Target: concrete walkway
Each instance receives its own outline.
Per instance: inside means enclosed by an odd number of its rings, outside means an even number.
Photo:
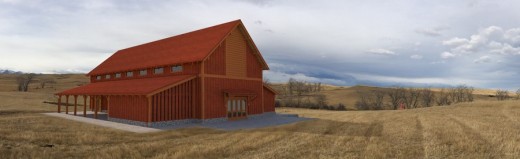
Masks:
[[[102,126],[121,130],[138,133],[144,133],[157,132],[162,131],[159,129],[151,128],[132,125],[108,121],[106,119],[106,113],[102,113],[98,114],[99,119],[93,119],[93,113],[91,112],[87,112],[87,117],[83,117],[83,116],[82,112],[77,114],[77,116],[75,116],[71,113],[69,111],[69,114],[61,113],[43,113],[43,114],[56,117],[59,117],[71,120],[87,123]]]
[[[79,113],[75,117],[70,111],[68,115],[63,112],[61,113],[42,113],[50,116],[58,117],[81,122],[97,125],[137,133],[143,133],[158,132],[164,130],[169,130],[181,128],[199,127],[216,129],[225,130],[230,131],[228,130],[250,129],[266,127],[275,126],[293,123],[306,120],[310,120],[313,118],[303,118],[296,115],[286,114],[275,114],[261,118],[239,120],[235,121],[227,121],[207,123],[192,123],[180,124],[172,126],[156,127],[151,128],[115,122],[107,120],[107,113],[98,113],[98,119],[94,119],[94,113],[90,111],[87,112],[87,117],[83,117],[83,112]]]

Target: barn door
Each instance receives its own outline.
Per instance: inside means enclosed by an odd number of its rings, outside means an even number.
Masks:
[[[232,120],[243,119],[247,117],[247,98],[245,97],[229,97],[227,103],[227,116],[229,120]]]

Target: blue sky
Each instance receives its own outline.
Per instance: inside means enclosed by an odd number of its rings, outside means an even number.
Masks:
[[[83,73],[88,72],[117,50],[237,19],[242,20],[270,66],[271,70],[265,72],[266,77],[275,82],[282,82],[292,77],[313,82],[320,82],[339,85],[367,84],[374,85],[404,85],[429,86],[466,84],[482,88],[500,88],[511,89],[520,88],[520,1],[506,0],[487,1],[473,0],[465,0],[413,1],[409,0],[381,1],[370,0],[364,1],[318,1],[296,0],[291,1],[257,0],[241,1],[237,0],[201,1],[130,1],[126,0],[106,1],[70,1],[66,0],[38,1],[0,0],[0,68],[28,72],[53,73]]]

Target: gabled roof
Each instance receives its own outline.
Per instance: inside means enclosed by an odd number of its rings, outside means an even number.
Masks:
[[[240,20],[233,21],[195,31],[140,45],[120,50],[115,53],[86,75],[95,75],[146,68],[157,66],[163,66],[167,65],[202,61],[206,59],[218,45],[220,45],[232,30],[240,26],[250,45],[257,54],[258,59],[262,64],[264,69],[268,69],[267,65]]]
[[[109,81],[92,83],[82,86],[63,91],[64,92],[57,93],[57,95],[149,95],[155,91],[180,84],[190,80],[196,77],[195,75],[181,75],[177,76],[171,76],[151,78],[146,78],[125,80]]]

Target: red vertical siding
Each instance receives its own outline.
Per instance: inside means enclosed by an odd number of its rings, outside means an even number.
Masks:
[[[267,112],[274,112],[275,110],[275,105],[274,107],[275,101],[275,94],[266,88],[264,86],[263,90],[264,88],[264,111]]]
[[[158,93],[152,96],[152,116],[155,116],[152,119],[153,122],[174,120],[198,118],[192,111],[194,107],[199,107],[193,100],[201,99],[197,97],[190,97],[198,86],[198,79],[194,79]]]
[[[213,53],[209,56],[204,65],[205,73],[210,74],[225,75],[226,70],[225,65],[226,65],[225,56],[225,42],[226,44],[225,40],[221,45],[216,48]]]
[[[254,78],[262,78],[262,66],[258,59],[255,55],[251,47],[247,47],[246,51],[247,67],[247,77]]]
[[[226,117],[226,110],[223,90],[230,89],[244,90],[248,90],[256,93],[256,98],[249,101],[248,100],[247,111],[249,115],[262,113],[262,102],[261,98],[262,92],[261,87],[258,86],[262,84],[262,81],[232,79],[216,78],[209,78],[209,77],[205,79],[205,93],[206,101],[205,118],[215,118]]]
[[[125,119],[130,120],[146,122],[147,118],[146,113],[142,113],[147,111],[147,101],[146,103],[147,98],[144,96],[110,96],[110,107],[109,116],[115,118]]]

